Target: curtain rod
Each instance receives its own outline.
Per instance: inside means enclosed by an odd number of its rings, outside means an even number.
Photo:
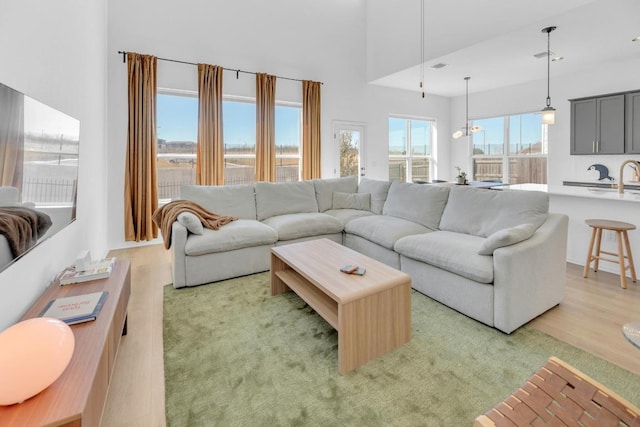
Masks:
[[[247,74],[257,75],[259,73],[255,72],[247,71],[239,69],[234,69],[223,67],[223,70],[232,71],[236,73],[236,79],[238,79],[240,73]],[[157,57],[158,61],[159,60],[170,62],[191,65],[199,65],[196,63],[172,59]],[[283,77],[275,75],[276,78],[286,80],[302,82],[304,80],[300,79],[287,77]],[[123,63],[126,63],[126,59],[127,51],[118,51],[118,54],[121,54],[123,57]],[[320,83],[322,86],[323,84],[321,81]]]

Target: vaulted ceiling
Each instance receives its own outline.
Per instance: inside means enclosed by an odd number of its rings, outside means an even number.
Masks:
[[[551,51],[563,60],[551,62],[551,76],[569,75],[608,62],[624,61],[634,57],[640,59],[640,41],[632,42],[633,38],[640,36],[640,0],[539,0],[535,1],[493,0],[425,0],[424,55],[420,47],[420,20],[421,0],[405,0],[401,2],[388,2],[384,0],[367,0],[367,73],[369,82],[378,85],[419,91],[421,56],[424,56],[424,82],[426,92],[444,96],[457,96],[465,93],[464,76],[471,76],[470,93],[546,79],[547,69],[546,55],[536,59],[535,54],[547,52],[547,34],[541,32],[542,28],[553,25],[558,28],[551,33]],[[430,67],[436,64],[447,64],[438,70]]]

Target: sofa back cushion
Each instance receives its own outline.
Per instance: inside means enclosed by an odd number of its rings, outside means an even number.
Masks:
[[[327,179],[316,179],[312,180],[315,189],[315,193],[318,205],[318,209],[321,213],[332,208],[333,194],[335,192],[348,193],[353,193],[357,192],[358,182],[357,176],[344,177]]]
[[[314,183],[310,180],[306,181],[278,183],[262,182],[255,183],[257,215],[257,220],[263,220],[277,215],[301,213],[319,212],[316,197]]]
[[[368,179],[363,177],[358,185],[357,192],[360,193],[367,193],[371,194],[371,212],[378,214],[382,214],[385,201],[386,201],[391,182]]]
[[[332,209],[351,209],[360,210],[371,211],[371,195],[368,193],[349,193],[333,192],[333,200]]]
[[[240,185],[216,186],[182,185],[180,194],[181,199],[193,201],[212,213],[223,215],[235,216],[241,219],[256,219],[256,206],[254,188],[253,184],[244,184]]]
[[[499,191],[458,186],[453,186],[450,191],[449,198],[440,223],[440,230],[459,232],[483,237],[487,237],[499,230],[514,227],[521,224],[531,224],[537,229],[547,218],[549,206],[549,198],[547,193],[535,191],[505,190]]]
[[[437,230],[441,217],[449,196],[449,187],[409,183],[398,181],[392,181],[383,210],[382,214],[402,218],[419,224],[433,230]]]

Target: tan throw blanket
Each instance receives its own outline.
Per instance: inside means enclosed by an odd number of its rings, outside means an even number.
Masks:
[[[171,241],[172,224],[176,221],[179,214],[183,212],[192,212],[202,223],[206,227],[213,230],[217,230],[222,226],[234,220],[239,219],[236,217],[219,215],[208,211],[196,203],[188,200],[177,200],[169,203],[157,209],[152,216],[153,221],[160,229],[163,236],[164,246],[166,249],[170,249]]]
[[[0,233],[6,237],[14,257],[20,256],[37,242],[38,238],[43,236],[52,224],[50,217],[42,212],[29,208],[28,207],[0,207]]]

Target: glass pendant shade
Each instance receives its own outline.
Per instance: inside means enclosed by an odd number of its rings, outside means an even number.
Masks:
[[[551,107],[545,107],[542,111],[542,124],[546,124],[551,125],[555,123],[555,108]]]

